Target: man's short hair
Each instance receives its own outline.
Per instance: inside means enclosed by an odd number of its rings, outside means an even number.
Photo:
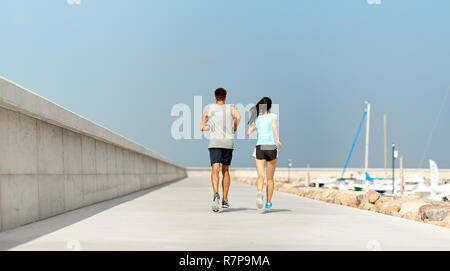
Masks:
[[[224,101],[226,97],[227,93],[227,91],[223,88],[217,88],[215,91],[215,97],[217,101]]]

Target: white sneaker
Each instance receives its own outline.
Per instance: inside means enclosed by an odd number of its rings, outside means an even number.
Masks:
[[[213,212],[218,212],[220,209],[220,198],[219,193],[215,193],[214,195],[212,207]]]
[[[258,191],[257,196],[257,198],[256,205],[258,209],[262,209],[263,207],[263,196],[262,191]]]

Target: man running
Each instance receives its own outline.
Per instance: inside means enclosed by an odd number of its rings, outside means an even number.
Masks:
[[[218,212],[220,208],[219,181],[219,175],[222,165],[222,183],[223,193],[222,208],[229,208],[228,198],[228,194],[230,183],[229,167],[231,163],[234,146],[234,133],[236,132],[240,119],[240,114],[234,105],[225,104],[226,100],[227,92],[224,88],[219,88],[215,90],[215,99],[216,103],[208,106],[203,115],[200,127],[200,131],[210,131],[210,137],[209,148],[211,167],[212,167],[211,178],[214,193],[213,200],[212,209],[214,212]]]

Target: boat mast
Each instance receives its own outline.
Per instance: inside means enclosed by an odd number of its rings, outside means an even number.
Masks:
[[[370,103],[366,101],[367,109],[366,108],[367,116],[367,120],[366,125],[367,123],[366,130],[366,139],[365,158],[365,171],[367,177],[368,169],[369,151],[369,140],[370,122],[370,113],[371,107]]]

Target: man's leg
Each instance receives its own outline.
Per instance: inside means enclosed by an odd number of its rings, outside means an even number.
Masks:
[[[220,158],[222,166],[222,174],[223,178],[222,180],[223,196],[223,200],[227,202],[228,200],[228,195],[230,184],[229,166],[230,166],[232,158],[233,149],[222,149],[221,158]]]
[[[212,163],[211,179],[214,193],[218,193],[219,189],[219,181],[220,167],[220,163],[214,163],[213,165]]]
[[[218,212],[220,209],[220,197],[218,192],[219,188],[219,177],[220,167],[220,163],[214,163],[213,165],[212,163],[212,168],[211,177],[214,194],[213,200],[212,209],[214,212]]]
[[[230,185],[230,179],[229,170],[229,166],[227,165],[222,165],[222,171],[223,179],[222,183],[223,193],[223,200],[228,201],[228,193]]]
[[[220,162],[220,158],[222,155],[222,150],[220,149],[215,148],[211,148],[209,149],[210,153],[211,167],[212,167],[211,172],[211,180],[213,188],[214,194],[213,200],[212,209],[214,212],[218,212],[220,209],[220,196],[218,192],[219,192],[219,184]]]

